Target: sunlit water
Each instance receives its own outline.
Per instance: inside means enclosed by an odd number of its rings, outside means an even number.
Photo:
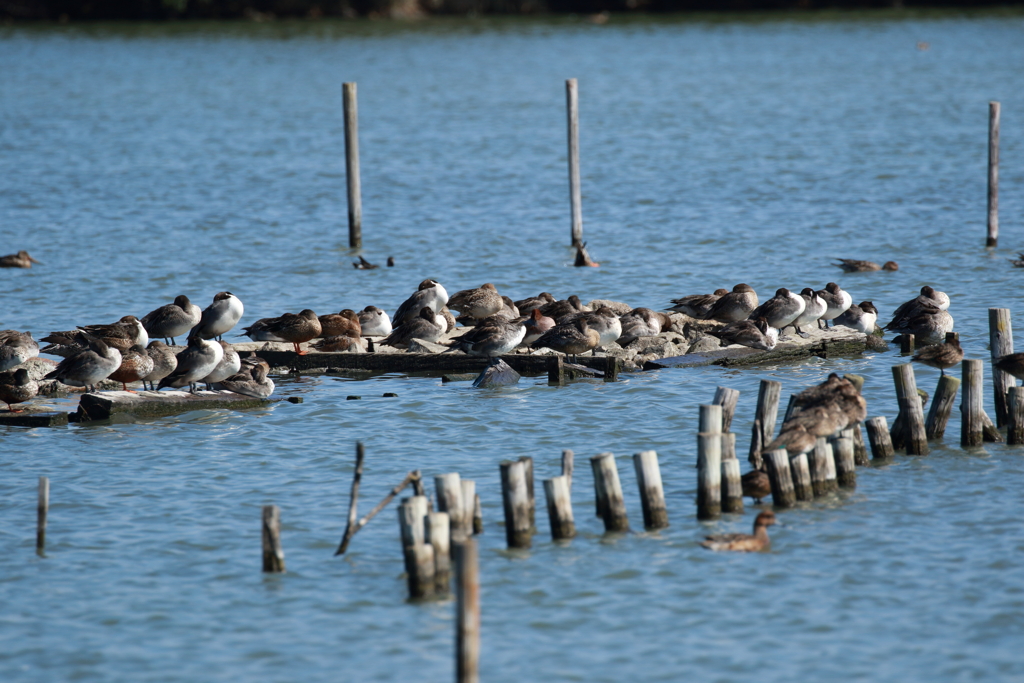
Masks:
[[[320,313],[373,304],[392,310],[425,277],[436,277],[452,291],[490,281],[517,299],[544,290],[661,308],[672,298],[747,281],[761,293],[837,281],[887,314],[926,283],[948,292],[968,357],[987,358],[987,307],[1020,308],[1020,276],[1006,260],[1021,243],[1024,20],[1004,17],[936,20],[732,23],[435,22],[412,26],[312,24],[0,31],[0,253],[27,249],[45,265],[1,273],[0,327],[45,332],[146,312],[184,292],[202,305],[226,288],[246,302],[246,321],[308,306]],[[559,389],[529,377],[513,388],[485,392],[428,378],[279,378],[279,395],[303,395],[305,403],[242,413],[199,412],[155,421],[0,431],[0,678],[6,681],[444,680],[453,677],[452,604],[407,604],[393,508],[361,530],[344,559],[331,557],[343,531],[356,439],[368,447],[361,510],[366,511],[411,468],[475,479],[484,505],[482,680],[1020,680],[1024,675],[1022,450],[998,445],[961,451],[958,412],[932,454],[859,470],[857,491],[782,514],[771,554],[715,556],[696,545],[708,531],[748,531],[756,509],[706,525],[694,520],[696,410],[722,384],[742,391],[735,427],[744,458],[759,378],[780,379],[786,396],[836,371],[864,373],[870,414],[896,415],[890,369],[899,359],[895,349],[853,358],[736,370],[701,368],[632,375],[615,384],[581,382]],[[575,513],[580,535],[566,546],[549,543],[544,516],[530,553],[505,553],[497,462],[532,454],[538,479],[556,475],[563,447],[576,450]],[[593,505],[587,457],[607,449],[617,454],[633,529],[643,527],[630,455],[646,448],[660,454],[672,527],[660,533],[603,538]],[[355,272],[347,248],[340,82],[359,82],[366,257],[377,263],[394,254],[397,268]],[[585,236],[600,269],[573,269],[570,263],[563,81],[580,78]],[[1003,102],[1001,249],[984,251],[987,102]],[[259,507],[280,505],[288,574],[260,574]],[[46,558],[34,556],[35,483],[49,475],[52,501]],[[829,257],[896,259],[901,271],[842,277]],[[939,373],[923,367],[918,383],[931,391]]]

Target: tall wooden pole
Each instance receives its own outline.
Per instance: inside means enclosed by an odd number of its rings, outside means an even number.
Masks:
[[[580,174],[578,88],[577,79],[573,78],[566,81],[567,112],[568,120],[568,149],[572,231],[572,246],[582,244],[582,219]]]
[[[48,477],[40,476],[38,482],[37,523],[37,533],[36,546],[37,554],[43,556],[45,549],[45,541],[49,501],[49,482]]]
[[[356,83],[343,83],[343,98],[346,162],[349,232],[349,248],[357,249],[362,246],[361,223],[362,219],[358,137],[358,112]]]
[[[456,609],[456,683],[479,683],[480,614],[480,595],[478,550],[475,540],[468,539],[455,545]]]
[[[992,101],[989,106],[988,184],[987,219],[987,236],[986,247],[997,247],[999,226],[998,221],[998,182],[999,148],[1000,102]]]

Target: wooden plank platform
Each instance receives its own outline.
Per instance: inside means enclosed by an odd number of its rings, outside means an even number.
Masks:
[[[6,410],[0,410],[0,426],[45,427],[63,426],[68,424],[69,417],[67,412],[54,410],[50,407],[39,407],[35,408],[26,406],[18,412],[10,412]]]
[[[781,342],[771,351],[758,350],[735,345],[708,352],[696,353],[650,361],[644,364],[643,369],[648,370],[716,365],[728,367],[739,367],[760,364],[792,361],[812,357],[829,358],[854,355],[861,353],[876,342],[865,335],[851,330],[847,332],[828,333],[815,331],[809,341],[797,337],[790,341]]]
[[[162,417],[197,410],[224,409],[238,410],[264,407],[272,404],[276,400],[251,398],[227,391],[201,391],[194,395],[184,391],[144,391],[136,393],[121,391],[106,391],[85,394],[81,397],[77,414],[77,421],[82,422],[107,419],[120,414],[148,418]]]

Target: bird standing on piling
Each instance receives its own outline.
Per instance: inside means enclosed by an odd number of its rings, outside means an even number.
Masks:
[[[39,261],[29,255],[27,251],[22,250],[14,254],[0,257],[0,268],[30,268],[33,263],[41,265]]]
[[[711,550],[720,551],[756,552],[769,550],[771,542],[767,532],[767,527],[776,524],[776,518],[774,512],[767,510],[760,513],[754,522],[752,535],[744,534],[724,534],[707,536],[705,541],[701,542],[702,546]]]
[[[227,291],[223,291],[216,294],[211,304],[202,313],[200,321],[190,332],[190,336],[197,336],[203,339],[211,339],[215,337],[219,340],[238,323],[244,312],[244,306],[238,297]]]
[[[964,352],[960,345],[959,340],[955,337],[944,343],[927,346],[919,350],[910,360],[940,369],[940,375],[945,376],[944,370],[959,364],[963,360]]]

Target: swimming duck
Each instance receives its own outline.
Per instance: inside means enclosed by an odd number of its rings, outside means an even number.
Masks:
[[[715,333],[723,345],[736,344],[756,349],[769,351],[775,348],[778,341],[778,330],[770,326],[762,316],[756,320],[745,320],[729,323]]]
[[[318,317],[321,328],[320,337],[343,336],[353,337],[357,339],[362,336],[362,328],[359,317],[352,309],[342,309],[339,314],[332,314],[322,315]]]
[[[0,371],[5,371],[15,367],[38,355],[40,350],[38,343],[32,337],[31,332],[22,333],[15,330],[0,330]]]
[[[251,397],[264,399],[269,397],[275,390],[275,384],[268,376],[268,371],[266,363],[253,365],[249,371],[238,373],[216,384],[214,388],[227,390],[239,394]]]
[[[352,264],[355,269],[360,269],[364,270],[375,269],[379,267],[378,265],[368,262],[363,256],[359,256],[359,262],[353,262]],[[389,265],[393,265],[390,262]]]
[[[526,331],[522,344],[528,346],[541,337],[542,335],[555,326],[555,321],[551,318],[543,315],[538,307],[530,310],[530,316],[524,323]]]
[[[237,324],[244,312],[244,305],[238,298],[230,292],[224,291],[216,294],[212,302],[202,313],[200,321],[193,329],[190,335],[198,336],[204,339],[220,338]]]
[[[880,266],[874,262],[864,260],[844,259],[837,259],[839,263],[832,264],[842,269],[848,273],[860,272],[887,271],[898,271],[898,264],[893,261],[888,261]]]
[[[52,371],[46,375],[43,379],[55,379],[65,384],[94,390],[96,384],[105,379],[118,369],[121,363],[121,353],[117,348],[110,346],[102,339],[84,331],[83,336],[89,347],[67,357]]]
[[[767,530],[768,526],[776,524],[776,518],[774,512],[767,510],[760,513],[755,519],[753,529],[753,535],[741,534],[726,534],[707,536],[705,541],[700,544],[704,547],[716,551],[758,552],[770,549],[770,540]]]
[[[1018,253],[1018,259],[1009,259],[1012,265],[1019,268],[1024,268],[1024,253]]]
[[[199,323],[202,317],[202,310],[196,305],[191,303],[187,296],[181,294],[174,299],[173,303],[162,306],[146,314],[140,321],[142,325],[150,337],[162,338],[171,344],[175,344],[174,337],[185,334]]]
[[[199,381],[206,384],[208,389],[212,389],[212,385],[222,381],[238,373],[241,369],[241,359],[239,355],[232,345],[223,341],[219,341],[220,345],[223,351],[221,359],[213,369],[209,373]]]
[[[598,267],[600,264],[592,260],[586,247],[586,242],[582,243],[575,243],[576,253],[574,263],[574,267]]]
[[[805,311],[805,301],[800,295],[794,294],[786,288],[779,288],[774,296],[753,310],[748,318],[753,321],[763,317],[769,326],[781,331],[787,326],[791,324]]]
[[[721,296],[709,309],[704,319],[727,323],[747,319],[752,311],[758,306],[759,302],[756,292],[747,284],[741,283],[734,286],[731,292]]]
[[[827,304],[813,289],[806,287],[801,291],[800,296],[803,300],[805,304],[804,311],[794,320],[792,324],[798,335],[807,339],[810,335],[800,330],[801,326],[805,326],[811,323],[816,323],[827,310]]]
[[[836,282],[829,282],[824,289],[816,292],[825,302],[827,307],[825,312],[818,320],[823,321],[825,330],[829,327],[828,321],[832,320],[837,317],[850,308],[852,304],[852,296],[841,288]],[[819,328],[823,326],[819,321]]]
[[[159,340],[155,340],[150,342],[146,349],[147,355],[153,360],[153,368],[151,372],[142,379],[144,388],[148,382],[150,389],[155,389],[157,382],[167,376],[175,370],[177,366],[177,359],[174,349]]]
[[[596,348],[601,340],[598,332],[590,328],[585,318],[580,317],[570,323],[555,326],[531,344],[531,348],[549,348],[567,355],[576,356]]]
[[[224,350],[219,342],[206,339],[197,334],[192,334],[189,338],[187,347],[176,355],[177,366],[174,371],[160,380],[157,387],[158,391],[165,387],[180,388],[188,385],[192,394],[197,392],[196,383],[209,375],[216,367],[223,357]]]
[[[944,376],[944,370],[955,366],[963,360],[964,354],[958,339],[954,338],[944,343],[927,346],[918,350],[911,360],[940,369],[940,374]]]
[[[423,306],[418,317],[412,319],[396,327],[389,336],[381,340],[381,344],[398,348],[407,348],[414,339],[419,339],[430,342],[437,342],[446,330],[437,323],[435,312],[428,306]]]
[[[878,313],[877,308],[869,301],[865,301],[857,305],[853,305],[842,314],[833,320],[833,326],[843,326],[851,328],[865,334],[873,334],[875,329]]]
[[[357,315],[361,330],[361,336],[371,337],[386,336],[390,334],[393,330],[391,320],[386,312],[375,306],[370,305],[366,307],[360,312]]]
[[[670,300],[674,304],[669,310],[682,313],[691,317],[698,319],[704,319],[708,314],[716,302],[729,292],[725,289],[718,289],[712,294],[687,295],[681,298]]]
[[[38,383],[31,379],[26,368],[19,368],[11,371],[0,372],[0,401],[7,403],[9,412],[22,412],[13,408],[13,404],[26,402],[36,396],[38,392]]]
[[[503,309],[504,304],[493,283],[486,283],[478,288],[459,291],[452,295],[446,304],[450,308],[475,319],[481,320],[497,313]]]
[[[494,357],[508,353],[521,344],[526,332],[526,328],[523,322],[512,322],[495,315],[485,319],[482,323],[472,328],[454,341],[453,348],[461,350],[468,354],[477,356]]]
[[[154,369],[153,359],[149,356],[146,349],[137,343],[124,352],[119,367],[107,378],[122,383],[123,391],[130,391],[127,387],[127,383],[139,381],[147,377]]]
[[[541,292],[537,297],[529,297],[525,299],[513,302],[515,306],[521,315],[527,315],[535,309],[556,301],[555,297],[551,294],[547,292]]]
[[[449,299],[447,291],[436,281],[429,278],[420,283],[416,292],[414,293],[400,305],[392,319],[392,323],[396,327],[418,317],[423,307],[429,307],[433,313],[437,313],[447,304]]]
[[[672,322],[668,315],[660,312],[656,312],[649,308],[639,307],[620,317],[621,334],[617,342],[624,347],[639,337],[656,336],[663,331],[668,331],[671,327]]]
[[[771,495],[771,490],[770,479],[766,472],[758,469],[754,469],[741,476],[742,495],[754,499],[755,504],[761,504],[762,499]]]
[[[0,257],[0,268],[31,268],[32,262],[41,265],[39,261],[29,255],[27,251],[22,250],[14,254]]]

